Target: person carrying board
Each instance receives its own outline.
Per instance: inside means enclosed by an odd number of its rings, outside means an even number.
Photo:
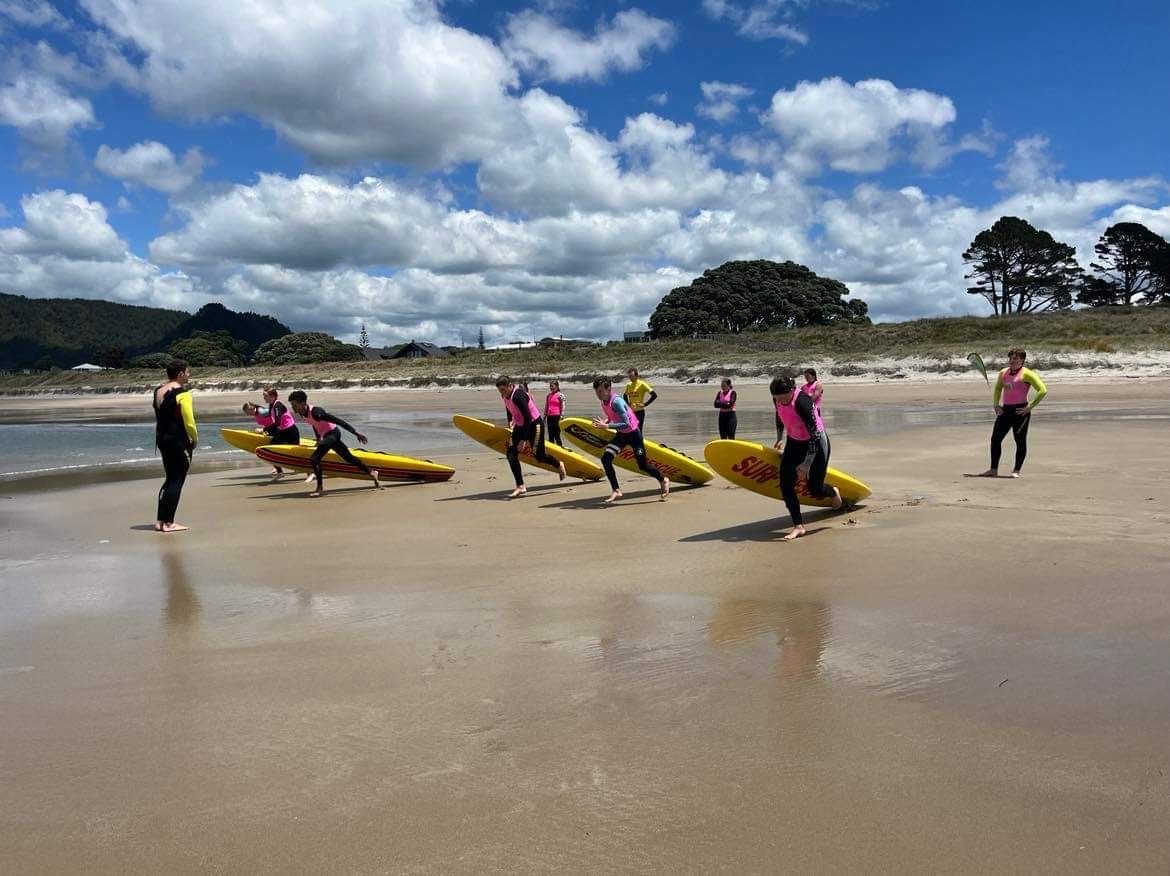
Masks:
[[[770,390],[776,411],[777,449],[783,447],[779,469],[780,490],[793,524],[791,531],[783,537],[790,542],[806,533],[796,489],[799,480],[807,481],[807,494],[814,498],[831,498],[833,509],[839,509],[844,504],[837,488],[825,485],[825,481],[830,453],[830,445],[819,413],[810,395],[796,390],[795,382],[789,377],[777,377],[771,381]]]
[[[603,416],[592,421],[596,427],[615,430],[616,434],[602,453],[602,465],[612,490],[611,494],[604,502],[608,507],[622,497],[613,462],[614,457],[625,447],[630,447],[640,470],[656,479],[661,487],[660,501],[666,501],[670,490],[670,482],[652,462],[647,459],[639,419],[632,407],[624,398],[614,395],[610,378],[597,378],[593,383],[595,394],[601,403]]]
[[[518,385],[510,377],[502,376],[496,380],[497,390],[504,402],[512,433],[506,453],[509,466],[515,481],[515,488],[508,498],[518,498],[527,492],[519,459],[520,454],[530,450],[539,462],[556,466],[560,480],[564,480],[566,476],[565,464],[546,454],[544,440],[544,429],[539,408],[528,392],[526,385]]]
[[[310,493],[310,497],[320,497],[325,491],[321,461],[331,449],[344,460],[370,476],[376,489],[381,489],[378,472],[371,469],[353,455],[342,439],[341,428],[355,435],[360,444],[367,444],[367,438],[342,419],[330,414],[320,407],[309,405],[305,391],[297,390],[289,394],[289,401],[296,413],[307,421],[316,435],[317,445],[310,459],[316,483],[316,490]]]

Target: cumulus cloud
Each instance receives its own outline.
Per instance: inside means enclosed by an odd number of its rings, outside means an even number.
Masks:
[[[45,0],[0,0],[0,18],[5,18],[19,26],[31,28],[60,28],[65,27],[67,23],[53,5]]]
[[[808,43],[808,34],[791,23],[794,3],[789,0],[764,0],[752,3],[739,3],[728,0],[703,0],[702,7],[708,16],[716,20],[726,20],[733,24],[740,35],[753,40],[779,39],[793,44],[804,45]]]
[[[816,82],[801,81],[794,89],[775,92],[765,122],[779,135],[787,150],[787,159],[792,166],[810,173],[825,165],[835,170],[859,173],[876,172],[887,168],[899,155],[899,144],[908,143],[911,158],[928,167],[962,149],[984,148],[982,141],[972,140],[948,148],[940,138],[957,118],[954,106],[948,97],[919,89],[901,89],[887,80],[864,80],[851,85],[837,76]]]
[[[738,115],[740,102],[751,96],[755,92],[751,88],[741,85],[716,81],[700,82],[702,100],[696,110],[698,114],[719,122],[726,122]]]
[[[281,0],[259,0],[244,4],[228,0],[208,0],[194,5],[183,0],[82,0],[83,7],[113,38],[133,48],[120,59],[124,69],[163,112],[198,120],[241,111],[260,119],[318,161],[333,163],[389,160],[430,168],[476,159],[498,147],[515,118],[508,90],[515,84],[515,70],[496,45],[488,39],[444,23],[433,0],[302,0],[293,16]]]
[[[665,50],[673,43],[676,34],[675,25],[634,8],[617,13],[611,22],[600,22],[590,37],[558,24],[552,17],[528,10],[510,17],[502,46],[507,55],[520,68],[552,81],[602,80],[613,70],[628,72],[644,66],[646,53],[654,49]]]
[[[35,73],[19,76],[0,87],[0,123],[16,127],[23,141],[34,148],[52,151],[63,149],[75,128],[93,127],[96,123],[91,103],[86,98],[73,96],[50,78]]]
[[[94,164],[101,172],[129,183],[139,184],[170,194],[176,193],[190,186],[201,175],[204,165],[204,157],[198,148],[188,149],[180,162],[168,147],[156,141],[143,141],[123,151],[104,145],[100,146],[95,157]]]
[[[661,107],[665,106],[669,99],[669,94],[666,92],[660,92],[649,95],[648,101],[656,106]]]
[[[21,203],[25,226],[0,229],[0,252],[15,255],[56,255],[76,260],[113,261],[122,258],[127,246],[109,224],[104,206],[80,194],[54,190],[23,197]]]
[[[1050,142],[1045,135],[1035,135],[1015,141],[1009,154],[999,166],[1002,176],[996,183],[999,188],[1011,191],[1025,191],[1053,182],[1059,167],[1052,159],[1049,152]]]

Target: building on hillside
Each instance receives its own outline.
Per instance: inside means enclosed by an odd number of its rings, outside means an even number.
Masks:
[[[596,341],[589,339],[580,339],[566,338],[562,336],[557,338],[549,337],[542,338],[537,342],[537,346],[544,348],[550,348],[560,346],[589,346],[596,345]]]
[[[366,347],[361,349],[367,361],[377,361],[392,358],[394,352],[398,351],[399,345],[387,347]]]
[[[386,358],[396,359],[405,358],[425,358],[448,357],[450,353],[437,345],[426,342],[412,341],[401,346]]]
[[[630,332],[628,331],[623,333],[623,342],[628,343],[646,342],[650,340],[650,335],[649,331],[638,331]]]
[[[93,372],[107,370],[104,367],[90,363],[83,363],[73,367],[69,370],[87,372]]]

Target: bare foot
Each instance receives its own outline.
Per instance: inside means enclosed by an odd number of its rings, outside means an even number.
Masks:
[[[526,494],[527,490],[525,486],[517,486],[511,493],[508,498],[513,499],[520,497]]]
[[[380,483],[379,474],[377,470],[372,470],[371,473],[372,480],[373,480],[375,489],[382,489],[382,485]]]
[[[832,507],[835,511],[841,509],[844,503],[838,488],[833,487],[834,497],[832,503]]]
[[[189,527],[184,525],[173,523],[164,523],[160,527],[156,527],[156,530],[163,533],[168,533],[185,531],[189,530]]]
[[[611,494],[605,501],[604,499],[603,505],[608,506],[613,505],[618,499],[622,498],[623,495],[620,490],[614,490]]]
[[[998,478],[998,469],[991,468],[978,475],[978,477]]]
[[[558,461],[558,472],[559,480],[563,481],[567,475],[565,466],[563,462]]]
[[[309,497],[314,498],[321,497],[325,492],[324,488],[320,488],[322,489],[315,490],[309,494]]]
[[[274,467],[270,473],[274,479],[279,477],[283,475],[283,470],[278,467]]]
[[[670,480],[664,477],[661,489],[660,501],[666,502],[670,492]]]
[[[806,531],[802,524],[794,527],[790,532],[783,537],[783,540],[788,541],[794,540],[804,535]]]
[[[1013,471],[1010,475],[1011,478],[1013,478],[1017,479],[1021,477],[1021,473],[1018,471]]]
[[[312,483],[315,479],[315,475],[312,473],[310,473],[305,476],[304,483]]]

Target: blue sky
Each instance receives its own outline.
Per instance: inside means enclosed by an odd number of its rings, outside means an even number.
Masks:
[[[294,326],[353,338],[364,321],[375,341],[472,339],[481,324],[494,341],[527,334],[608,337],[642,324],[662,294],[728,259],[793,259],[845,282],[879,320],[983,311],[983,299],[965,294],[961,253],[974,235],[1003,214],[1020,215],[1079,248],[1086,266],[1095,237],[1112,221],[1137,221],[1170,235],[1170,189],[1167,178],[1170,5],[1155,2],[954,4],[883,0],[707,0],[667,3],[302,0],[290,18],[279,1],[0,0],[0,290],[33,296],[83,296],[192,310],[209,300],[274,314]]]

